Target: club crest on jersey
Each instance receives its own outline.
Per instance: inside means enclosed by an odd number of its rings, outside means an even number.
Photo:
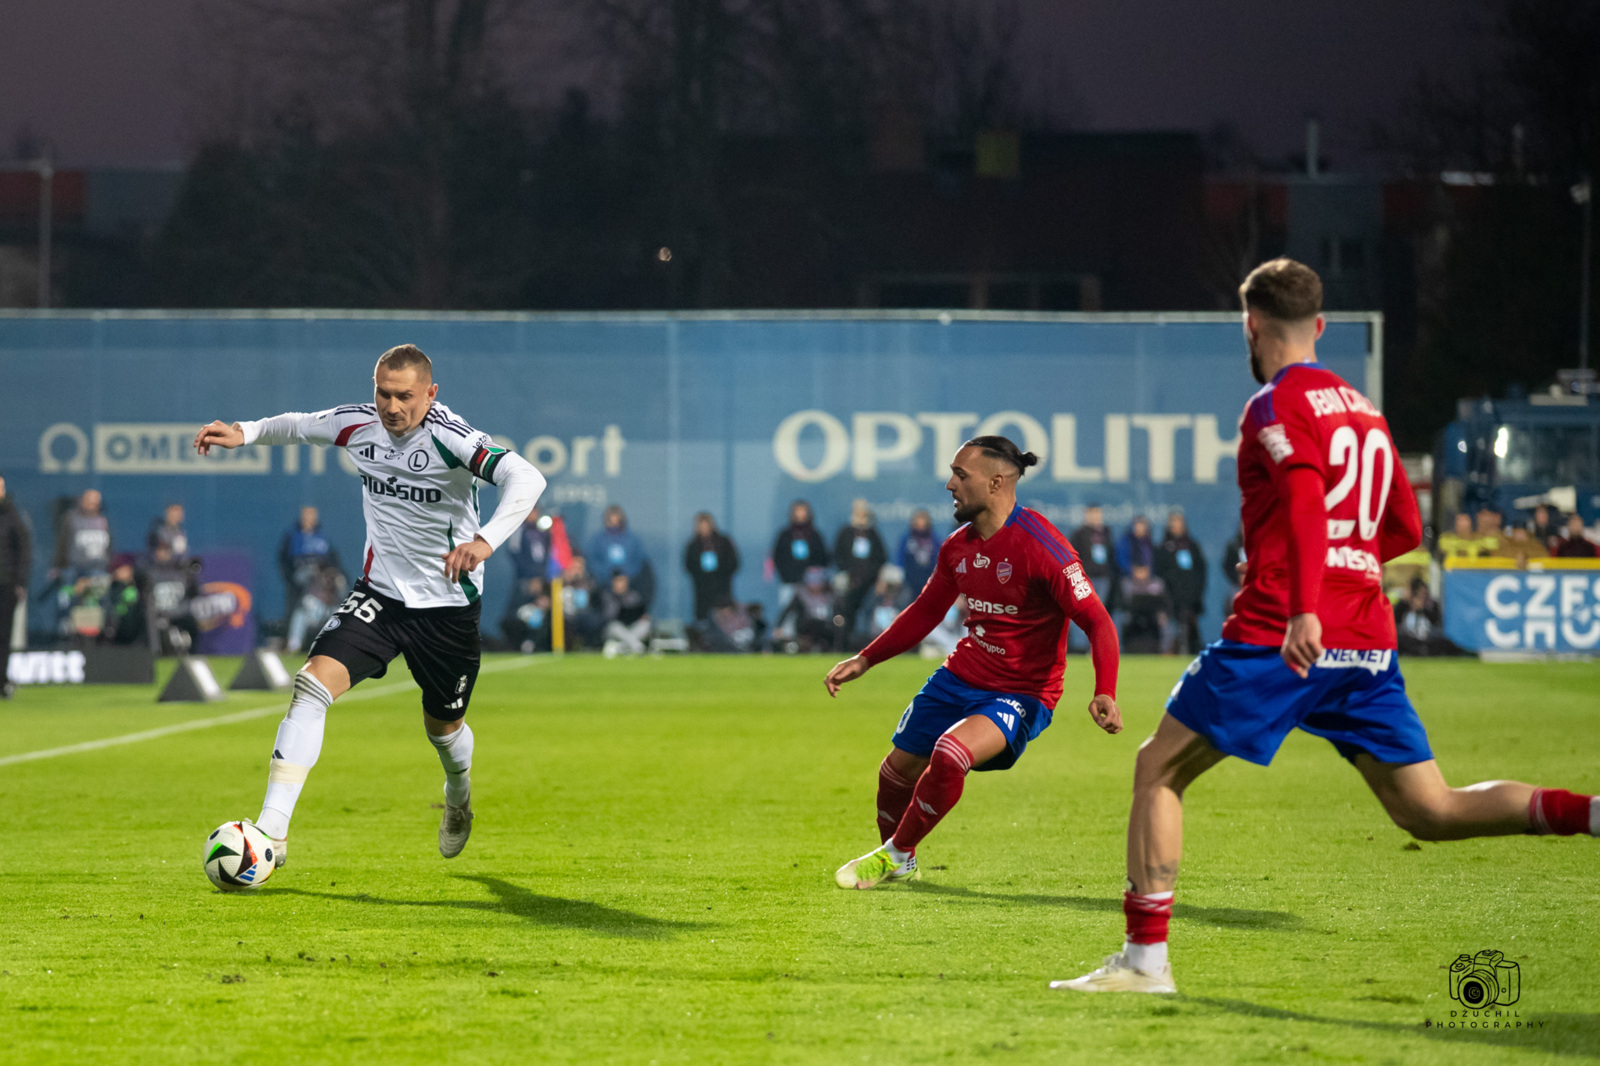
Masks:
[[[1003,584],[1008,582],[1012,576],[1013,570],[1012,564],[1003,560],[996,566],[996,576],[999,582]]]
[[[1295,452],[1288,439],[1284,427],[1280,424],[1274,423],[1262,427],[1258,434],[1258,439],[1275,463],[1280,463]]]
[[[979,569],[989,567],[991,559],[980,552],[975,554],[974,561],[974,567]]]
[[[417,449],[411,453],[407,460],[407,464],[410,469],[415,472],[421,472],[428,466],[429,460],[429,455],[426,449]]]
[[[957,565],[954,572],[958,574],[964,574],[968,573],[965,558],[963,558]]]

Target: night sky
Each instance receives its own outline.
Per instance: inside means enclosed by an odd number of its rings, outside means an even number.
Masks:
[[[1021,59],[1031,80],[1059,94],[1075,129],[1208,129],[1219,121],[1231,122],[1264,157],[1283,156],[1301,146],[1307,113],[1318,113],[1324,125],[1324,148],[1336,165],[1358,163],[1370,124],[1392,118],[1405,92],[1424,68],[1450,78],[1464,71],[1476,43],[1459,0],[1026,0],[1029,47]],[[16,133],[25,126],[55,141],[59,158],[68,164],[173,162],[187,159],[193,139],[192,81],[185,72],[196,45],[192,0],[11,0],[0,20],[0,157],[10,156]]]

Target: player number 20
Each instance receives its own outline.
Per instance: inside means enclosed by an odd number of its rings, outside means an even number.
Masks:
[[[1339,426],[1332,435],[1328,460],[1330,466],[1343,467],[1344,471],[1338,483],[1326,494],[1325,507],[1330,512],[1347,498],[1360,480],[1357,501],[1357,516],[1361,540],[1368,541],[1375,539],[1391,486],[1394,464],[1394,457],[1386,434],[1381,429],[1369,429],[1363,439],[1358,439],[1357,431],[1348,426]],[[1380,456],[1383,464],[1381,476],[1376,472]]]

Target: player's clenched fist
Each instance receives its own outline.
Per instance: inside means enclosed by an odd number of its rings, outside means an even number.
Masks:
[[[1105,694],[1095,695],[1088,708],[1092,721],[1109,734],[1121,733],[1123,727],[1120,710],[1113,697]]]
[[[475,536],[473,540],[458,546],[442,556],[448,581],[457,582],[462,575],[471,573],[486,559],[492,554],[493,548],[480,536]]]
[[[220,421],[214,421],[200,428],[194,441],[195,450],[202,456],[209,455],[210,448],[214,445],[230,449],[244,445],[244,432],[239,423],[226,424]]]
[[[1321,641],[1322,629],[1319,617],[1314,613],[1305,613],[1291,617],[1287,626],[1281,652],[1284,662],[1302,678],[1307,677],[1309,670],[1320,658],[1324,650]]]

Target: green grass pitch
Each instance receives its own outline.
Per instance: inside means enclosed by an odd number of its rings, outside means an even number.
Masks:
[[[829,659],[493,659],[474,697],[476,830],[466,853],[447,863],[435,851],[441,776],[402,667],[331,710],[325,749],[296,815],[290,864],[255,894],[215,893],[200,870],[202,838],[219,822],[256,813],[277,713],[113,747],[0,766],[0,1062],[369,1062],[373,1063],[1210,1062],[1518,1063],[1600,1057],[1600,854],[1593,839],[1524,838],[1411,846],[1326,743],[1297,733],[1268,771],[1229,761],[1191,788],[1172,949],[1180,996],[1089,996],[1048,991],[1047,980],[1078,975],[1120,944],[1123,837],[1133,756],[1184,663],[1170,658],[1126,660],[1120,689],[1128,730],[1110,739],[1086,721],[1089,670],[1075,663],[1055,723],[1011,773],[972,775],[963,802],[923,845],[924,881],[860,894],[833,888],[832,869],[874,845],[874,775],[894,722],[929,666],[911,659],[885,664],[830,702],[820,684]],[[1593,792],[1600,788],[1600,665],[1407,661],[1406,674],[1450,782],[1512,777]],[[282,697],[237,693],[224,706],[157,706],[149,689],[28,690],[0,709],[0,758],[276,704]],[[1458,953],[1498,948],[1521,966],[1522,995],[1497,1028],[1453,1027],[1445,968]]]

